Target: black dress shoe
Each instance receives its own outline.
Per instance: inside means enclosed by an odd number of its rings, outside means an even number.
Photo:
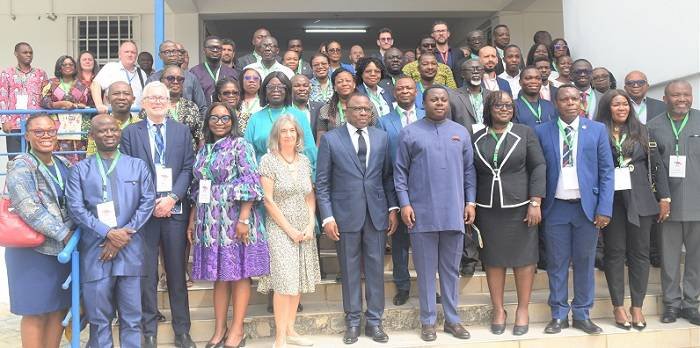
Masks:
[[[301,303],[299,303],[297,309],[297,313],[298,313],[302,312],[304,307],[303,306]]]
[[[402,305],[406,303],[409,297],[409,292],[407,291],[399,290],[393,299],[393,304],[397,306],[398,306]]]
[[[144,339],[144,343],[143,347],[146,348],[157,348],[157,337],[155,336],[145,336]]]
[[[672,323],[676,322],[678,316],[680,311],[679,309],[671,307],[665,307],[662,315],[660,319],[661,323]]]
[[[192,339],[189,333],[185,333],[180,335],[175,335],[174,343],[175,347],[182,348],[196,348],[196,345]]]
[[[603,330],[589,319],[585,319],[587,320],[573,320],[572,323],[572,327],[580,330],[588,334],[595,335],[602,333]]]
[[[360,328],[358,327],[348,327],[345,332],[343,339],[344,344],[352,344],[358,341],[358,338],[360,334]]]
[[[423,324],[421,328],[421,334],[420,336],[423,341],[431,342],[429,341],[435,341],[437,337],[436,332],[435,325],[429,325]]]
[[[569,327],[568,319],[552,319],[547,325],[545,328],[544,332],[547,334],[555,334],[560,333],[562,329],[565,329]]]
[[[476,262],[472,262],[464,265],[460,268],[460,275],[464,277],[470,277],[474,275],[476,268]]]
[[[505,315],[504,320],[502,324],[499,324],[491,323],[490,328],[491,333],[495,334],[496,335],[500,335],[504,333],[505,332],[507,316],[507,312],[504,311]]]
[[[695,308],[685,308],[680,311],[680,317],[685,319],[689,321],[692,324],[696,325],[700,325],[700,312]]]
[[[446,322],[445,321],[444,327],[444,331],[447,333],[451,334],[453,337],[461,339],[468,339],[470,338],[470,334],[461,324],[461,323],[450,324]]]
[[[529,330],[529,324],[525,324],[527,325],[514,325],[512,332],[513,335],[516,336],[521,336],[526,334]]]
[[[378,326],[366,326],[365,329],[365,334],[367,337],[371,337],[373,341],[381,343],[385,343],[388,342],[389,338],[387,334],[384,331],[381,325],[376,325]]]

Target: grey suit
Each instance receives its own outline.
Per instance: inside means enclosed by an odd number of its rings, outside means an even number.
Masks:
[[[384,307],[384,256],[386,236],[385,232],[388,227],[388,208],[398,206],[392,176],[391,157],[386,133],[373,127],[365,128],[367,134],[363,135],[368,143],[369,151],[367,165],[361,165],[347,125],[330,130],[321,138],[318,155],[316,183],[318,205],[322,220],[326,221],[330,217],[334,218],[340,231],[339,254],[340,265],[343,276],[342,288],[343,306],[348,327],[359,327],[362,307],[362,291],[359,267],[364,266],[365,280],[365,295],[367,303],[366,319],[368,327],[380,325]]]
[[[472,129],[472,125],[478,123],[477,113],[469,98],[469,92],[464,86],[457,89],[448,89],[448,94],[450,102],[450,112],[448,115],[449,118],[467,128],[471,135],[473,135]],[[483,100],[485,100],[487,95],[490,93],[487,89],[482,88],[481,92]]]
[[[700,208],[700,140],[700,111],[690,109],[686,127],[681,131],[678,142],[680,156],[686,156],[686,167],[685,178],[668,177],[671,200],[671,217],[664,223],[663,231],[660,235],[662,263],[662,270],[661,275],[664,305],[668,307],[688,309],[698,308],[700,292]],[[675,137],[672,130],[671,123],[665,112],[651,119],[647,125],[652,136],[657,142],[660,155],[665,167],[669,168],[670,156],[675,154]],[[682,248],[684,244],[686,251],[684,273],[682,278],[683,286],[682,293],[680,285],[681,279],[680,267]]]

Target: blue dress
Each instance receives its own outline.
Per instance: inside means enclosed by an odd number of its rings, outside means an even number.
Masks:
[[[70,263],[64,264],[59,263],[56,256],[42,254],[31,248],[5,248],[5,259],[7,271],[10,300],[10,311],[17,315],[39,315],[69,308],[71,304],[70,290],[63,290],[61,286],[71,271]],[[55,166],[49,166],[49,171],[56,177],[56,166],[60,170],[65,186],[65,182],[68,176],[68,168],[60,161],[56,159]],[[59,202],[64,202],[64,193],[58,184],[54,183]]]

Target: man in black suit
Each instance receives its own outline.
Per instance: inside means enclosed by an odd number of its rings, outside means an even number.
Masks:
[[[239,58],[236,62],[236,67],[243,68],[253,63],[260,61],[262,54],[258,49],[260,42],[264,39],[271,36],[271,34],[269,30],[265,28],[258,28],[253,34],[251,41],[252,46],[254,51]]]
[[[387,89],[387,88],[392,89],[395,85],[396,81],[399,76],[403,75],[402,69],[404,65],[403,62],[404,55],[402,51],[398,48],[392,47],[385,52],[383,62],[386,69],[386,73],[384,79],[381,80],[379,84],[382,88]]]
[[[297,74],[291,78],[292,90],[292,98],[293,106],[305,113],[309,121],[311,128],[314,133],[313,136],[315,141],[318,142],[315,131],[320,109],[324,104],[320,102],[309,101],[310,93],[311,90],[309,78],[304,75]]]
[[[457,89],[448,90],[450,105],[450,111],[448,118],[464,126],[472,135],[483,128],[483,103],[489,92],[487,89],[482,87],[482,82],[484,71],[483,65],[477,60],[464,60],[460,67],[460,75],[465,84]]]
[[[164,267],[167,274],[167,285],[176,347],[196,348],[190,336],[190,319],[187,289],[185,281],[185,264],[186,232],[189,214],[188,190],[192,179],[192,170],[194,159],[193,142],[189,127],[166,116],[169,105],[169,92],[166,86],[160,82],[156,81],[146,85],[143,91],[142,108],[146,111],[147,119],[124,128],[119,151],[127,155],[144,160],[147,164],[152,177],[156,179],[156,204],[153,214],[144,227],[145,242],[144,271],[145,278],[141,282],[142,313],[142,328],[145,338],[144,347],[157,347],[157,307],[158,260],[159,244],[163,244]]]

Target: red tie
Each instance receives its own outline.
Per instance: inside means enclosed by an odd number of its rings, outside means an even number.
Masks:
[[[588,118],[588,111],[587,113],[588,105],[588,93],[590,92],[581,92],[581,111],[580,116],[583,117]]]

